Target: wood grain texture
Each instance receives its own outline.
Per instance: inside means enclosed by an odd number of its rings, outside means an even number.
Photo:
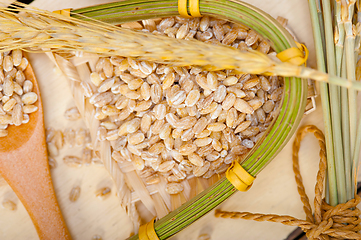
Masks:
[[[56,158],[59,166],[51,171],[58,200],[73,239],[89,239],[96,234],[101,235],[103,239],[118,240],[127,238],[130,234],[132,225],[125,213],[121,208],[113,190],[111,197],[103,201],[95,198],[94,191],[100,187],[111,186],[114,191],[114,186],[108,173],[102,167],[86,166],[76,169],[70,168],[64,165],[62,158],[65,154],[80,155],[80,149],[60,150],[60,156]],[[292,170],[292,144],[291,141],[264,171],[257,177],[252,188],[246,193],[237,193],[219,207],[225,210],[257,212],[264,213],[286,214],[300,218],[304,217],[301,200],[300,202]],[[242,220],[216,219],[213,211],[183,231],[171,239],[196,239],[202,233],[209,233],[212,239],[267,239],[272,240],[285,239],[294,228],[272,223],[261,223]],[[83,126],[82,121],[70,122],[65,120],[63,114],[66,109],[74,105],[70,95],[66,80],[62,78],[44,54],[32,54],[30,58],[39,82],[42,95],[45,115],[45,125],[57,129],[74,128]],[[305,42],[310,51],[310,66],[315,67],[314,51],[307,1],[291,0],[245,0],[269,13],[273,17],[281,16],[289,19],[289,24],[301,42]],[[0,187],[0,203],[5,199],[10,199],[18,203],[18,208],[15,212],[0,208],[0,239],[14,240],[23,239],[33,240],[39,239],[28,215],[9,187]],[[302,144],[300,154],[300,163],[307,194],[312,200],[318,164],[318,143],[309,135]],[[76,8],[84,6],[99,4],[106,1],[86,0],[73,1],[67,0],[60,1],[52,0],[36,0],[32,5],[45,9],[54,10],[71,7]],[[301,124],[313,124],[322,129],[322,112],[318,101],[318,109],[304,118]],[[79,185],[81,189],[80,198],[75,202],[70,202],[69,193],[74,185]]]

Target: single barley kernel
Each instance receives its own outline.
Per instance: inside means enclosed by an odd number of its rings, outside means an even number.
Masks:
[[[21,104],[18,103],[13,107],[12,112],[12,121],[15,126],[18,126],[22,124],[23,118],[23,113]]]
[[[27,92],[29,93],[24,93],[26,94],[22,95],[21,99],[24,104],[28,104],[28,105],[32,104],[36,102],[38,98],[37,94],[33,92]]]
[[[64,113],[65,120],[66,119],[70,121],[75,121],[81,118],[81,116],[77,108],[78,107],[74,107],[67,109]]]
[[[252,31],[254,30],[249,30],[248,32],[248,36],[246,37],[245,42],[248,45],[246,46],[251,46],[255,44],[258,41],[259,37],[257,33],[258,32]]]
[[[213,139],[212,142],[212,147],[217,151],[222,151],[222,145],[219,140],[215,139]]]
[[[174,129],[172,131],[172,138],[175,139],[180,138],[182,136],[183,132],[183,130],[178,128]]]
[[[150,115],[147,114],[143,115],[143,116],[141,120],[140,129],[143,133],[147,133],[150,128],[152,121],[152,119]]]
[[[75,142],[76,146],[84,146],[85,144],[85,140],[87,133],[85,129],[81,128],[80,128],[76,130]]]
[[[203,16],[199,24],[199,30],[203,31],[203,32],[207,30],[209,28],[209,24],[210,20],[208,16],[204,16],[204,18]]]
[[[27,58],[23,57],[19,66],[18,67],[19,70],[23,71],[27,68],[28,64],[28,62]]]
[[[223,44],[229,45],[231,44],[237,39],[238,35],[238,31],[233,29],[229,31],[228,31],[226,35],[225,35],[223,40],[222,41]],[[223,25],[226,26],[230,26],[228,25]]]
[[[116,128],[115,130],[111,130],[107,132],[106,139],[106,140],[110,141],[114,141],[118,139],[119,138],[118,131]]]
[[[178,183],[168,183],[166,186],[166,187],[165,191],[169,194],[177,194],[183,191],[184,188],[182,184]]]
[[[225,98],[227,94],[226,86],[222,85],[220,85],[215,91],[213,96],[214,100],[215,101],[219,103],[221,103]]]
[[[227,127],[233,128],[234,125],[235,127],[235,122],[238,117],[238,114],[236,109],[235,108],[231,108],[227,113],[226,123]]]
[[[0,124],[11,124],[12,122],[12,118],[11,116],[6,114],[7,115],[0,115]]]
[[[69,199],[72,203],[73,202],[77,201],[80,195],[81,190],[79,186],[76,186],[72,188],[69,194]]]
[[[222,123],[212,123],[208,125],[207,128],[209,131],[218,132],[224,130],[226,127],[226,125]]]
[[[166,139],[170,137],[172,130],[171,125],[168,123],[166,123],[161,130],[159,134],[159,137],[162,139]]]
[[[248,128],[251,124],[251,121],[245,121],[241,123],[240,123],[235,130],[235,133],[238,133],[243,131]]]
[[[9,55],[5,56],[5,57],[3,61],[3,70],[6,72],[10,72],[13,68],[14,67],[13,58]]]
[[[261,81],[261,88],[266,92],[270,90],[271,89],[271,85],[269,81],[266,77],[262,76],[259,76],[259,77]]]
[[[23,93],[23,87],[22,89],[21,85],[16,82],[14,82],[14,92],[20,96],[23,95],[24,91]]]
[[[82,165],[82,159],[80,159],[80,158],[76,156],[72,156],[68,155],[63,158],[64,163],[70,167],[81,167]]]
[[[99,84],[98,91],[99,93],[109,91],[107,90],[111,89],[115,82],[116,78],[110,78],[105,80]]]
[[[147,185],[158,184],[160,182],[160,178],[158,174],[153,174],[155,175],[150,176],[146,178],[145,177],[145,182]]]
[[[99,189],[95,192],[95,196],[100,199],[103,200],[107,198],[111,195],[111,189],[109,187],[106,187]]]
[[[132,162],[135,169],[140,171],[144,169],[145,165],[145,164],[144,160],[140,157],[136,155],[133,155]]]
[[[210,165],[210,162],[206,161],[205,162],[203,166],[199,166],[194,168],[193,171],[194,176],[199,177],[203,176],[209,169]]]
[[[22,56],[22,51],[19,49],[13,49],[11,55],[12,53],[11,57],[12,56],[14,66],[19,66],[21,64]]]
[[[82,160],[85,165],[90,165],[92,161],[92,150],[86,147],[84,147],[82,151]]]
[[[2,203],[2,207],[12,211],[15,211],[17,208],[17,206],[13,201],[9,200],[4,200]]]
[[[194,141],[194,144],[198,147],[202,147],[206,146],[212,142],[212,138],[208,137],[204,138],[199,138]]]
[[[258,49],[257,47],[257,51],[259,51],[265,54],[267,54],[270,50],[270,45],[266,40],[262,40],[259,44]]]
[[[235,109],[236,109],[241,112],[249,114],[253,114],[254,110],[245,100],[238,98],[237,99],[234,104]]]
[[[8,130],[4,129],[0,129],[0,137],[6,137],[8,134]]]
[[[238,78],[234,76],[231,76],[227,77],[224,81],[223,79],[223,84],[226,86],[230,86],[234,85],[238,82]]]
[[[165,173],[171,170],[175,165],[175,161],[171,160],[167,161],[166,161],[160,164],[158,170],[159,172],[164,173]]]
[[[5,96],[9,96],[9,97],[13,95],[14,89],[14,83],[11,79],[7,78],[5,78],[3,85],[3,93]]]
[[[53,139],[55,135],[55,131],[51,126],[50,128],[46,128],[46,142],[51,142]]]
[[[103,81],[100,76],[97,72],[92,72],[90,75],[90,80],[95,86],[99,86]]]
[[[191,107],[195,105],[198,101],[200,97],[200,93],[199,90],[193,90],[189,92],[185,100],[185,102],[186,106]]]
[[[235,94],[231,93],[228,93],[228,94],[222,103],[222,107],[224,110],[228,110],[234,105],[236,101],[236,97]]]
[[[164,104],[159,104],[155,105],[153,109],[154,115],[156,119],[161,120],[165,118],[166,112],[166,105]]]
[[[188,112],[186,107],[178,107],[176,110],[177,113],[179,117],[183,118],[188,116]]]
[[[143,133],[139,132],[135,132],[137,133],[134,133],[130,135],[128,135],[128,143],[134,145],[138,144],[144,141],[145,137]]]
[[[188,159],[193,165],[198,166],[203,166],[204,164],[204,160],[198,155],[199,154],[193,153],[189,155],[188,154]]]
[[[185,142],[192,140],[192,139],[194,136],[194,134],[191,128],[186,130],[182,133],[181,140]]]
[[[217,89],[218,85],[218,81],[217,76],[215,72],[208,72],[207,77],[207,84],[209,88],[213,91],[215,91]]]
[[[158,84],[153,84],[150,89],[150,96],[153,102],[153,103],[157,104],[161,100],[162,94],[162,89],[160,85]]]
[[[211,162],[212,162],[220,158],[221,157],[220,153],[216,151],[212,151],[211,153],[206,155],[206,160],[210,161]]]
[[[75,133],[74,129],[68,128],[66,130],[65,128],[64,135],[64,139],[65,143],[67,143],[71,149],[75,144]]]
[[[57,167],[57,162],[54,158],[50,157],[48,157],[48,162],[50,169],[53,169]]]
[[[137,131],[140,127],[141,119],[139,118],[134,118],[134,119],[128,122],[127,127],[127,132],[129,133],[133,133]]]
[[[248,101],[248,104],[254,109],[252,110],[256,110],[260,108],[263,104],[261,100],[262,99],[257,98],[253,98],[255,99],[250,99],[252,100]]]
[[[206,128],[208,123],[208,119],[205,117],[201,117],[197,122],[192,129],[192,130],[196,135],[200,133]]]
[[[216,23],[213,27],[213,32],[215,36],[218,41],[222,41],[224,37],[224,31],[222,25],[220,23]]]
[[[250,149],[250,147],[251,149],[254,145],[253,141],[246,139],[242,141],[242,145]]]
[[[10,112],[12,110],[16,103],[16,100],[13,98],[9,98],[11,99],[7,101],[3,106],[3,110],[7,112]]]
[[[179,153],[183,155],[188,155],[196,151],[197,150],[197,146],[196,145],[191,143],[189,143],[182,145],[179,149]]]
[[[196,138],[204,138],[210,136],[212,132],[207,129],[204,130],[200,133],[196,135]]]

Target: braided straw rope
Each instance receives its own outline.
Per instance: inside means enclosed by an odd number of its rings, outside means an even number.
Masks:
[[[326,151],[325,142],[323,134],[319,129],[312,125],[302,127],[298,131],[293,146],[293,169],[295,173],[295,177],[299,194],[304,205],[304,210],[306,214],[306,220],[301,220],[294,217],[285,215],[263,214],[257,214],[246,212],[227,212],[216,209],[215,216],[217,217],[237,219],[239,218],[248,220],[278,222],[290,226],[298,226],[304,231],[309,239],[328,239],[332,238],[341,239],[361,239],[361,235],[359,232],[361,228],[359,224],[361,222],[360,215],[360,210],[356,207],[361,200],[358,195],[344,204],[339,204],[334,207],[330,206],[322,199],[323,189],[323,184],[326,172]],[[315,212],[313,217],[312,210],[302,180],[299,167],[299,158],[298,153],[300,148],[300,144],[302,140],[307,133],[313,133],[319,142],[320,150],[320,160],[315,189],[315,198],[314,200]]]

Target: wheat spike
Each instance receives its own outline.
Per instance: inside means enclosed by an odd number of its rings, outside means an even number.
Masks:
[[[1,28],[0,37],[0,52],[7,51],[18,48],[28,51],[82,51],[107,55],[117,55],[136,58],[140,60],[153,61],[171,64],[175,66],[182,66],[197,65],[209,70],[234,69],[242,73],[278,75],[287,77],[291,76],[303,78],[309,78],[319,81],[327,82],[350,88],[361,90],[361,83],[349,81],[322,73],[313,69],[282,62],[269,56],[253,50],[243,51],[222,45],[213,45],[194,40],[188,40],[174,39],[135,30],[122,28],[97,21],[84,21],[34,8],[26,9],[19,8],[20,14],[16,14],[5,8],[0,8],[0,24]]]

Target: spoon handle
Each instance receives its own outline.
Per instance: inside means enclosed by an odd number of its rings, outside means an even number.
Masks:
[[[42,130],[35,129],[34,133],[26,143],[21,147],[12,151],[0,154],[0,173],[12,188],[28,212],[32,220],[41,240],[70,240],[71,238],[58,204],[50,175],[43,126],[42,124],[38,124],[35,128],[42,128]]]

